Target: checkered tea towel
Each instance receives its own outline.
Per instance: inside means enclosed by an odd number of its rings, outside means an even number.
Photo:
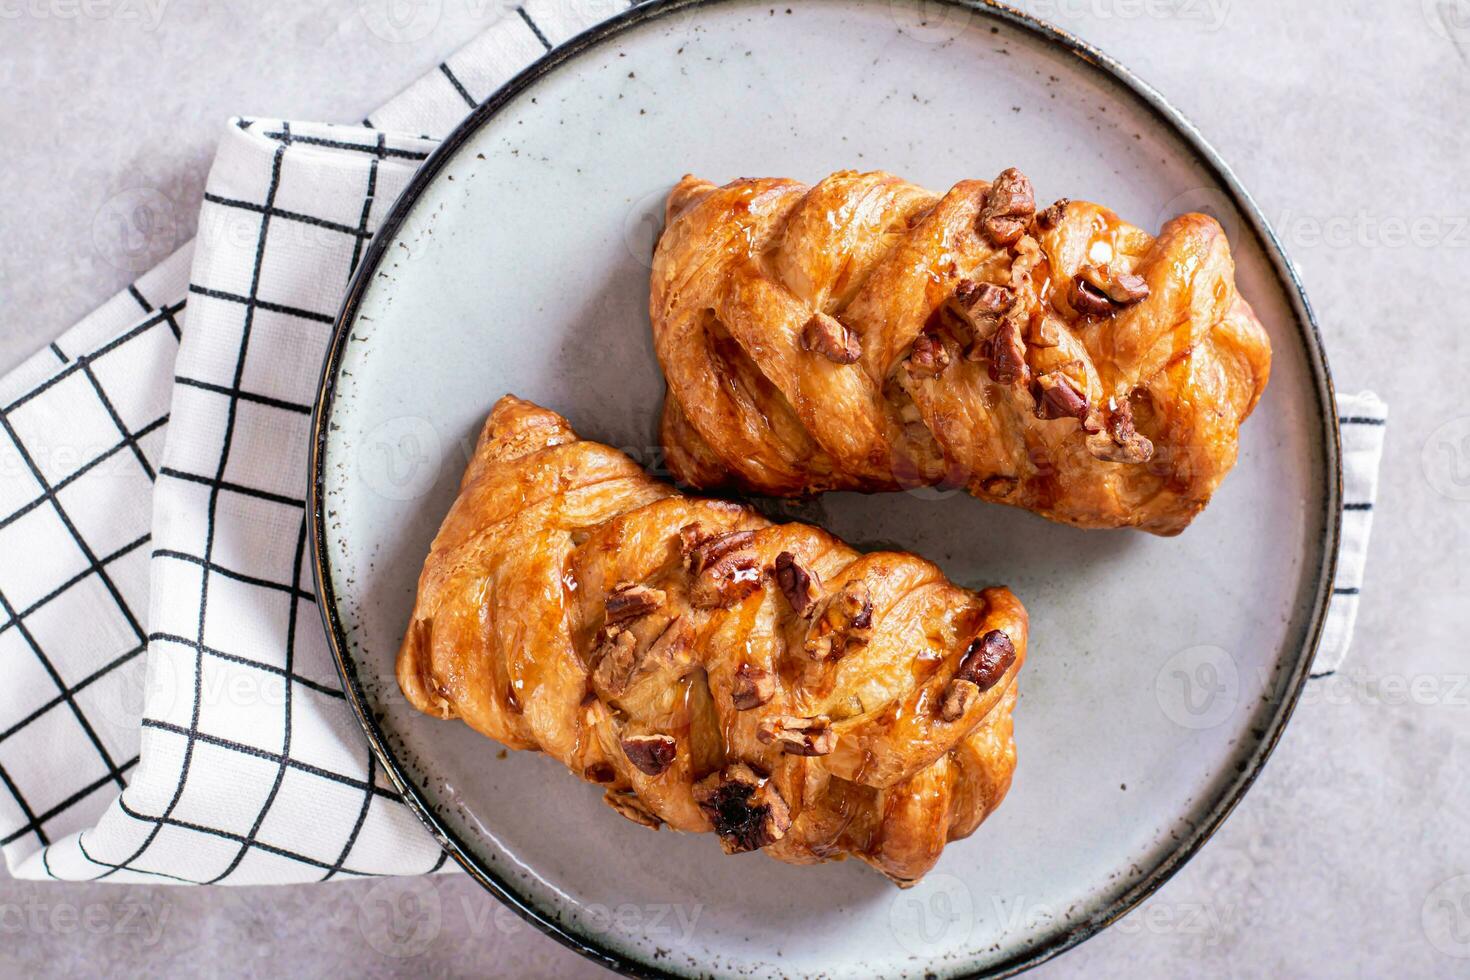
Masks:
[[[532,0],[358,127],[238,119],[222,139],[202,207],[198,238],[0,382],[0,667],[0,838],[11,873],[23,878],[257,884],[434,871],[445,857],[384,780],[344,698],[324,640],[309,571],[304,491],[310,405],[342,289],[388,207],[434,144],[419,133],[442,134],[515,72],[610,9],[577,15],[557,0]],[[1329,671],[1346,651],[1364,558],[1385,413],[1377,398],[1342,399],[1348,497],[1338,595],[1318,665]]]

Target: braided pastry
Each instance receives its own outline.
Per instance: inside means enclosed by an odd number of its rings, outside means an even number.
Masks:
[[[1233,263],[1223,230],[1208,216],[1187,213],[1168,221],[1156,239],[1098,205],[1064,199],[1037,213],[1029,179],[1012,168],[993,181],[963,180],[941,197],[886,173],[837,172],[811,187],[788,179],[742,179],[721,188],[687,175],[673,190],[652,267],[650,311],[657,353],[669,384],[660,433],[676,479],[700,489],[731,487],[767,495],[799,495],[828,490],[880,491],[943,484],[1083,527],[1133,526],[1164,535],[1179,533],[1205,504],[1236,458],[1238,430],[1261,396],[1269,374],[1269,339],[1233,283]]]
[[[542,750],[585,779],[603,785],[607,804],[646,827],[717,832],[726,853],[761,849],[781,860],[802,865],[856,855],[901,885],[914,883],[934,864],[946,842],[969,835],[1005,796],[1014,766],[1011,713],[1027,640],[1027,613],[1003,587],[974,593],[949,583],[934,565],[906,553],[859,554],[816,527],[772,524],[744,505],[685,497],[610,447],[581,440],[557,414],[508,396],[495,406],[422,571],[412,621],[398,656],[398,683],[415,708],[443,719],[457,718],[509,748]]]

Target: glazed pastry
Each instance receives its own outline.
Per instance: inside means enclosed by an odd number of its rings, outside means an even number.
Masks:
[[[1027,641],[1027,614],[1004,587],[972,592],[949,583],[935,566],[910,554],[858,553],[814,526],[772,524],[747,506],[681,495],[613,448],[579,439],[560,415],[508,396],[495,406],[422,571],[412,620],[397,659],[398,684],[414,707],[442,719],[458,719],[510,748],[541,750],[605,790],[605,801],[619,814],[646,827],[717,833],[726,854],[761,849],[784,862],[806,864],[856,855],[901,885],[911,884],[933,866],[946,842],[968,836],[1005,796],[1014,766],[1011,713]]]
[[[838,172],[812,186],[785,179],[743,179],[721,187],[687,175],[673,190],[652,267],[650,310],[656,350],[669,386],[660,431],[674,476],[686,485],[789,496],[832,490],[881,491],[942,483],[1085,528],[1133,526],[1164,535],[1179,533],[1202,508],[1236,459],[1238,430],[1261,396],[1270,370],[1269,338],[1235,287],[1233,263],[1223,229],[1209,216],[1186,213],[1167,222],[1156,239],[1099,205],[1063,199],[1037,212],[1030,180],[1012,168],[993,181],[963,180],[942,197],[886,173]]]

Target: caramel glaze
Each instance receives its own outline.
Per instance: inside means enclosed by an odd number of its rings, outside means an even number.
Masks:
[[[612,448],[578,439],[564,418],[508,396],[490,414],[460,489],[423,566],[413,616],[397,661],[398,682],[412,705],[439,718],[456,718],[509,747],[541,750],[601,787],[621,814],[642,823],[693,832],[715,830],[694,785],[738,762],[767,779],[789,810],[790,825],[763,846],[779,860],[800,864],[857,856],[900,884],[913,883],[931,867],[947,842],[970,834],[1004,797],[1014,764],[1010,714],[1027,639],[1027,613],[1006,588],[967,591],[948,582],[934,565],[910,555],[888,552],[861,555],[814,526],[772,524],[747,506],[683,496]],[[754,532],[746,549],[762,573],[750,592],[712,606],[695,598],[696,570],[680,537],[697,521],[704,540],[739,531]],[[989,630],[1004,630],[1018,653],[1014,664],[954,721],[941,721],[939,707],[971,642]],[[856,589],[871,602],[871,624],[838,655],[822,661],[807,649],[824,598]],[[632,633],[640,664],[625,685],[608,681],[608,594],[634,584],[652,590],[648,609],[615,625]],[[786,717],[827,717],[836,740],[826,754],[802,755],[760,736],[762,726]],[[799,616],[770,570],[782,551],[796,556],[817,583],[816,607]],[[651,775],[630,763],[621,741],[631,735],[667,735],[677,746],[668,770]],[[764,704],[738,711],[731,697],[736,671],[748,664],[774,676],[774,693]]]
[[[1036,511],[1052,519],[1085,527],[1133,526],[1161,534],[1178,534],[1203,507],[1236,458],[1239,427],[1257,404],[1269,376],[1270,346],[1264,330],[1236,290],[1230,249],[1218,222],[1200,213],[1171,218],[1156,238],[1095,203],[1068,201],[1044,222],[1031,217],[1019,242],[996,244],[980,225],[991,183],[963,180],[941,196],[885,173],[841,171],[811,186],[780,178],[744,179],[722,187],[687,175],[672,192],[651,275],[650,311],[656,350],[669,385],[660,434],[676,479],[700,489],[732,488],[768,495],[801,495],[829,490],[885,491],[939,483],[963,486],[976,496]],[[958,289],[966,282],[1014,286],[1027,329],[1025,359],[1030,378],[1060,370],[1076,385],[1095,418],[1111,401],[1134,407],[1138,429],[1153,445],[1150,458],[1126,462],[1100,458],[1088,450],[1088,430],[1080,418],[1040,418],[1037,394],[1026,382],[996,384],[985,357],[965,358],[969,337],[942,325]],[[1149,295],[1108,315],[1082,313],[1071,306],[1072,279],[1089,265],[1143,280]],[[817,313],[834,317],[861,341],[858,362],[838,365],[814,356],[799,343],[803,325]],[[914,377],[905,367],[921,333],[938,338],[950,361],[937,377]]]

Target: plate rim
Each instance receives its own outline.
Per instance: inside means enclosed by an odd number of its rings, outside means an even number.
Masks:
[[[886,0],[890,3],[937,3],[1006,22],[1042,42],[1084,62],[1121,84],[1193,151],[1256,234],[1293,312],[1316,397],[1325,464],[1325,532],[1317,558],[1316,594],[1284,696],[1242,771],[1211,803],[1203,820],[1141,879],[1098,914],[1075,926],[1055,930],[1037,943],[985,969],[970,963],[962,977],[1011,977],[1071,949],[1105,929],[1157,891],[1211,839],[1253,785],[1280,740],[1300,698],[1325,627],[1339,555],[1342,489],[1341,435],[1333,380],[1317,320],[1296,269],[1262,211],[1225,161],[1191,121],[1154,88],[1113,57],[1059,27],[998,0]],[[352,276],[333,327],[313,405],[307,473],[312,572],[328,646],[354,714],[380,764],[411,811],[470,877],[538,930],[602,966],[627,976],[676,980],[681,976],[631,957],[565,924],[518,892],[509,881],[477,860],[465,842],[443,822],[395,757],[367,701],[348,651],[327,551],[325,509],[326,449],[339,369],[364,296],[389,247],[413,207],[463,145],[518,95],[564,64],[634,28],[679,10],[701,11],[733,0],[644,0],[556,46],[516,74],[470,112],[429,156],[394,202]]]

